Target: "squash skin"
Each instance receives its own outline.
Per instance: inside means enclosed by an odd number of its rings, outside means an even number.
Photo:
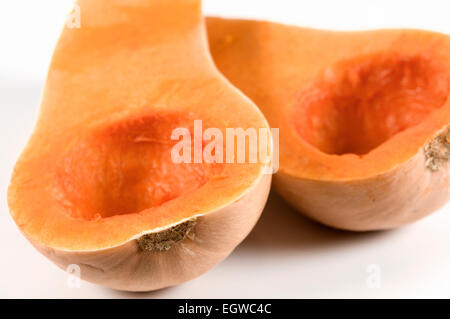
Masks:
[[[180,284],[198,277],[225,259],[234,249],[251,231],[261,215],[269,194],[272,176],[268,174],[261,176],[254,187],[241,197],[230,204],[213,212],[197,217],[197,222],[191,236],[173,246],[167,251],[142,251],[137,244],[138,237],[115,247],[93,251],[67,251],[46,246],[29,238],[34,247],[59,267],[65,271],[70,264],[75,264],[80,267],[82,279],[97,284],[121,291],[140,292],[152,291]]]
[[[11,215],[21,232],[40,252],[64,270],[73,263],[81,268],[81,279],[116,289],[128,291],[150,291],[175,285],[197,277],[227,257],[248,234],[258,219],[267,200],[272,176],[264,173],[270,162],[254,164],[226,164],[221,175],[211,177],[206,184],[196,190],[146,210],[101,217],[71,214],[65,209],[78,201],[67,203],[58,195],[63,188],[58,188],[58,175],[77,175],[80,157],[72,157],[72,153],[85,155],[89,162],[83,169],[94,166],[102,170],[101,161],[109,161],[108,153],[90,147],[89,140],[94,139],[97,143],[98,129],[104,136],[128,123],[137,123],[159,113],[193,114],[208,123],[222,125],[223,118],[230,123],[268,128],[268,123],[257,107],[220,74],[209,55],[199,0],[138,0],[129,2],[120,0],[79,0],[83,17],[81,30],[64,30],[54,54],[47,81],[38,122],[26,147],[15,167],[8,192],[8,202]],[[169,250],[142,250],[137,242],[145,236],[162,232],[195,217],[196,224],[189,236],[171,246]],[[223,105],[230,105],[231,112],[228,117],[222,115]],[[65,165],[65,157],[69,162],[75,158],[75,165]],[[132,159],[123,166],[132,166],[137,162]],[[124,57],[129,57],[132,62],[122,64]],[[79,197],[90,198],[88,191]],[[157,118],[150,125],[161,123]],[[83,184],[78,181],[68,186]]]
[[[293,118],[290,109],[296,102],[296,92],[323,70],[341,60],[355,56],[370,54],[385,50],[390,51],[398,47],[401,52],[420,50],[421,46],[440,54],[448,71],[449,61],[448,53],[449,36],[417,30],[382,30],[362,32],[336,32],[308,29],[260,21],[207,18],[211,52],[217,66],[230,81],[254,101],[262,110],[272,127],[280,127],[280,169],[274,177],[274,188],[289,204],[305,215],[327,226],[350,231],[371,231],[395,228],[417,221],[442,207],[450,198],[449,163],[444,161],[436,172],[427,167],[425,149],[435,137],[448,131],[450,122],[449,101],[431,117],[429,127],[419,126],[398,134],[367,155],[368,160],[352,155],[325,155],[302,140],[288,122]],[[406,138],[412,141],[401,154],[394,149],[407,143]]]
[[[274,186],[278,193],[292,206],[307,216],[328,226],[344,230],[357,231],[367,231],[391,229],[415,222],[431,214],[447,203],[449,199],[450,175],[450,167],[448,163],[444,164],[437,173],[426,167],[426,158],[422,148],[414,157],[388,172],[369,178],[351,181],[322,181],[297,178],[279,172],[274,179]]]

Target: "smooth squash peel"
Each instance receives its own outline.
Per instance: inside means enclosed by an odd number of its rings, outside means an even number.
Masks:
[[[272,127],[280,129],[280,169],[274,180],[274,187],[287,201],[304,214],[326,225],[348,230],[363,231],[393,228],[415,221],[433,212],[449,200],[450,116],[450,39],[447,35],[415,30],[385,30],[361,32],[336,32],[308,29],[265,22],[209,18],[207,22],[211,51],[217,66],[229,80],[254,101],[264,113]]]
[[[222,260],[244,239],[256,222],[267,200],[272,175],[263,173],[271,161],[252,163],[175,163],[170,156],[174,143],[170,136],[176,128],[188,128],[192,133],[195,120],[202,120],[203,128],[268,128],[267,122],[256,106],[236,89],[218,72],[208,52],[200,0],[140,0],[132,1],[110,0],[79,0],[83,26],[79,29],[65,28],[56,47],[49,71],[37,124],[26,148],[15,166],[8,197],[11,214],[20,229],[36,248],[62,268],[75,264],[81,268],[81,278],[117,289],[135,291],[148,291],[178,284],[202,274]]]

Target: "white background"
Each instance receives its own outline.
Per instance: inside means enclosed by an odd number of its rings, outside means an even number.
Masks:
[[[12,168],[30,133],[35,120],[44,79],[55,42],[72,4],[72,0],[13,0],[0,3],[0,206],[0,297],[63,298],[159,298],[253,298],[376,297],[450,297],[450,206],[445,208],[419,223],[394,231],[363,234],[357,234],[335,231],[310,222],[286,206],[276,195],[272,195],[259,223],[250,235],[227,260],[201,277],[177,287],[155,292],[136,294],[119,292],[82,282],[80,289],[70,289],[67,285],[68,276],[34,250],[18,231],[9,215],[6,202],[6,192]],[[265,19],[311,27],[339,30],[358,30],[387,27],[422,28],[450,34],[449,2],[445,0],[407,1],[358,1],[238,0],[205,0],[204,6],[206,14]],[[381,286],[373,289],[369,284],[371,266],[380,270]]]

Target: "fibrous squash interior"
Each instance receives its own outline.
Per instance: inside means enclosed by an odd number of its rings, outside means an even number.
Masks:
[[[424,55],[404,56],[392,53],[381,53],[341,63],[326,69],[318,79],[309,83],[300,92],[294,108],[294,125],[301,138],[324,153],[340,155],[349,153],[363,156],[396,134],[421,123],[430,113],[444,105],[449,93],[449,77],[439,63]]]
[[[196,190],[206,183],[210,177],[221,169],[219,164],[173,163],[171,156],[172,148],[177,141],[171,140],[172,130],[178,127],[191,129],[193,122],[188,116],[177,114],[147,116],[125,120],[97,129],[86,138],[76,144],[65,157],[58,170],[57,183],[54,194],[59,203],[63,206],[66,213],[72,217],[88,220],[96,220],[117,215],[136,213],[161,205],[182,195]]]

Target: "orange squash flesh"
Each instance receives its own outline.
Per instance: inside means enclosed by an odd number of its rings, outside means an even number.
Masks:
[[[397,227],[417,220],[431,213],[449,200],[449,176],[448,155],[450,151],[449,125],[450,121],[450,103],[448,98],[450,86],[450,38],[446,35],[416,30],[384,30],[360,32],[336,32],[308,29],[267,22],[208,18],[207,22],[211,53],[218,67],[226,77],[260,107],[272,127],[280,128],[280,169],[274,180],[274,186],[283,197],[301,212],[327,225],[348,230],[373,230]]]
[[[153,1],[79,0],[82,13],[82,28],[64,29],[56,48],[49,71],[38,121],[31,138],[15,167],[8,194],[9,206],[14,220],[28,239],[43,253],[63,268],[70,264],[81,265],[83,279],[118,289],[140,291],[159,289],[194,278],[224,259],[248,233],[256,222],[268,196],[271,176],[262,174],[271,162],[215,164],[199,163],[175,164],[171,158],[171,149],[176,142],[170,139],[175,128],[189,128],[194,139],[193,120],[202,120],[203,130],[212,127],[225,132],[225,128],[268,128],[267,122],[255,105],[228,82],[217,70],[209,54],[199,0]],[[148,246],[161,248],[146,252]],[[187,230],[180,235],[180,227]]]
[[[298,107],[293,110],[294,125],[301,138],[324,153],[335,155],[349,154],[364,155],[376,148],[395,135],[419,124],[433,111],[443,106],[447,98],[449,90],[449,74],[437,63],[424,56],[403,56],[392,53],[368,56],[327,69],[322,76],[299,92],[297,100]]]

